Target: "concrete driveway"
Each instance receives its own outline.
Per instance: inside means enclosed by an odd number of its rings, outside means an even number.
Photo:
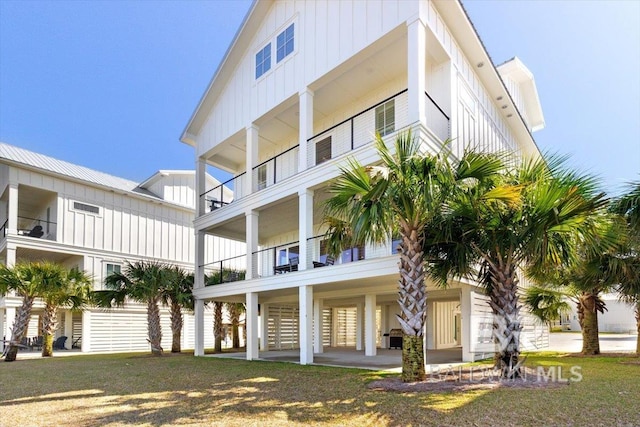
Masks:
[[[638,335],[624,334],[606,334],[600,333],[600,350],[605,353],[609,352],[635,352]],[[559,333],[551,333],[549,350],[553,351],[572,352],[580,352],[582,348],[582,336],[580,332],[561,332]]]

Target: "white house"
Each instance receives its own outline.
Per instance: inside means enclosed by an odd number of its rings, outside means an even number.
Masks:
[[[120,269],[126,261],[155,260],[180,266],[187,271],[193,271],[195,241],[193,223],[196,199],[194,171],[160,171],[141,184],[59,160],[0,142],[0,262],[10,266],[20,261],[50,260],[71,267],[76,266],[92,275],[96,289],[102,288],[106,275]],[[65,310],[60,313],[60,328],[56,335],[68,336],[66,347],[79,346],[83,352],[148,350],[146,306],[129,303],[125,308],[110,310],[91,308],[81,313]],[[8,340],[20,299],[13,295],[0,296],[0,331]],[[209,235],[205,242],[208,253],[225,253],[231,256],[245,252],[245,244]],[[193,315],[186,314],[182,344],[184,348],[194,348]],[[28,337],[41,335],[38,327],[43,305],[37,301],[28,330]],[[166,350],[172,345],[168,310],[162,310],[163,346]],[[213,177],[205,176],[206,185],[213,187],[219,184]],[[212,316],[207,311],[208,323],[212,329]],[[231,192],[225,188],[225,197],[230,198]],[[213,347],[213,337],[206,345]]]
[[[397,327],[397,260],[391,239],[385,245],[352,247],[332,263],[328,260],[323,241],[322,204],[328,198],[327,187],[350,156],[368,165],[378,160],[371,143],[376,130],[391,140],[397,132],[411,128],[427,149],[435,149],[441,141],[451,137],[456,155],[470,144],[488,150],[509,149],[531,157],[540,154],[530,133],[545,125],[532,74],[516,57],[496,69],[459,1],[393,0],[375,1],[343,0],[339,1],[255,0],[180,139],[195,148],[199,197],[196,216],[196,355],[201,355],[210,333],[203,327],[203,304],[210,300],[247,302],[247,359],[258,359],[260,350],[300,349],[300,364],[310,364],[327,347],[354,347],[370,357],[388,344],[384,335]],[[474,360],[487,350],[481,346],[491,338],[490,311],[483,293],[474,283],[454,282],[445,290],[428,283],[428,317],[426,339],[428,349],[460,348],[463,360]],[[213,264],[205,261],[212,258],[220,264],[230,262],[223,253],[211,253],[205,242],[210,235],[246,241],[246,278],[230,283],[204,287],[203,276]],[[227,184],[234,192],[234,200],[224,200],[219,209],[209,210],[205,199],[220,192],[206,181],[208,168],[219,168],[235,175]],[[546,328],[525,317],[524,348],[546,346],[548,337]]]

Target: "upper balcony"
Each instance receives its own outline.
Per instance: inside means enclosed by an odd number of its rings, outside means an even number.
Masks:
[[[57,217],[57,193],[25,185],[18,185],[17,200],[11,197],[9,187],[0,198],[0,203],[6,207],[0,214],[0,238],[5,238],[11,232],[18,236],[45,240],[56,241],[58,236]],[[15,218],[10,218],[11,212],[18,212]],[[17,202],[17,209],[14,210],[10,205]],[[10,224],[14,224],[15,229],[11,230]]]
[[[227,111],[219,101],[197,138],[198,157],[210,167],[221,169],[233,175],[230,180],[215,188],[202,188],[200,196],[207,208],[199,213],[200,217],[214,211],[216,216],[229,205],[248,196],[268,189],[294,177],[307,185],[306,173],[312,174],[326,164],[336,164],[335,160],[352,153],[358,154],[373,141],[376,131],[391,139],[398,130],[419,125],[410,110],[410,78],[416,65],[414,55],[409,56],[407,26],[401,25],[321,75],[309,75],[306,89],[300,92],[284,93],[285,83],[274,81],[271,87],[262,81],[249,88],[243,88],[242,96],[250,96],[249,107]],[[449,127],[452,105],[452,71],[450,58],[437,40],[429,32],[424,59],[424,96],[425,123],[420,123],[433,141],[446,139],[451,135]],[[222,116],[229,115],[242,116],[248,127],[230,129],[231,124]],[[411,111],[414,111],[419,92],[411,92]],[[230,107],[235,103],[226,103]]]
[[[372,144],[376,131],[383,136],[390,136],[409,127],[407,116],[407,90],[405,89],[366,108],[338,123],[325,129],[302,143],[306,145],[306,159],[300,159],[300,144],[288,147],[277,154],[262,161],[251,169],[249,182],[246,171],[239,174],[217,186],[206,190],[200,197],[205,199],[205,214],[225,207],[246,196],[273,186],[303,171],[310,170],[321,164],[346,155],[361,147]],[[450,137],[450,118],[432,97],[425,92],[424,99],[427,116],[427,129],[433,139],[443,141]],[[301,161],[305,163],[303,168],[299,167]]]

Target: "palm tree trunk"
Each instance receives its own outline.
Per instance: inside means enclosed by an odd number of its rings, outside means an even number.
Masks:
[[[217,354],[222,352],[222,343],[224,331],[223,324],[223,302],[214,301],[214,330],[215,346],[214,350]]]
[[[489,271],[491,286],[489,290],[490,303],[493,313],[493,333],[497,348],[495,357],[496,367],[501,371],[501,378],[508,379],[520,378],[522,375],[519,355],[520,335],[522,328],[519,312],[518,280],[514,265],[509,262],[503,263],[501,259],[497,264],[490,264]]]
[[[49,357],[53,356],[53,343],[55,331],[57,327],[57,307],[54,305],[46,304],[43,319],[43,323],[42,332],[43,336],[42,357]]]
[[[583,308],[582,336],[583,340],[582,353],[584,355],[595,355],[600,353],[599,341],[597,295],[591,292],[583,292],[579,297],[579,301]]]
[[[158,298],[153,298],[148,300],[147,309],[149,342],[151,346],[152,355],[161,356],[163,351],[161,346],[162,334],[161,329],[159,308],[158,305]]]
[[[639,358],[640,356],[640,301],[639,299],[636,303],[635,316],[637,324],[637,331],[638,335],[636,347],[636,354]]]
[[[232,348],[240,348],[239,325],[239,316],[240,314],[236,303],[229,304],[231,325],[232,325]]]
[[[426,290],[424,282],[425,273],[424,268],[425,264],[422,247],[423,239],[417,227],[409,227],[406,223],[401,232],[402,240],[399,246],[400,250],[399,270],[400,276],[398,283],[399,297],[398,302],[402,313],[397,317],[403,331],[402,366],[402,382],[409,382],[423,381],[426,377],[425,370],[425,357],[423,343],[423,333],[426,316]]]
[[[26,337],[29,322],[35,297],[23,296],[22,305],[16,312],[15,320],[12,331],[11,339],[8,350],[5,357],[5,361],[8,362],[15,361],[19,347],[15,344],[21,344],[22,339]]]
[[[181,309],[181,305],[176,302],[172,301],[171,304],[171,309],[170,316],[171,320],[172,336],[172,346],[171,353],[181,353],[181,333],[183,325],[183,318]]]

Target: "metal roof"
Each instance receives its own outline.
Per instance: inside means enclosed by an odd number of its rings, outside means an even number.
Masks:
[[[91,169],[86,167],[74,164],[37,153],[15,146],[0,142],[0,159],[4,159],[16,163],[83,181],[96,185],[122,191],[140,194],[158,199],[156,195],[140,187],[138,183]]]

